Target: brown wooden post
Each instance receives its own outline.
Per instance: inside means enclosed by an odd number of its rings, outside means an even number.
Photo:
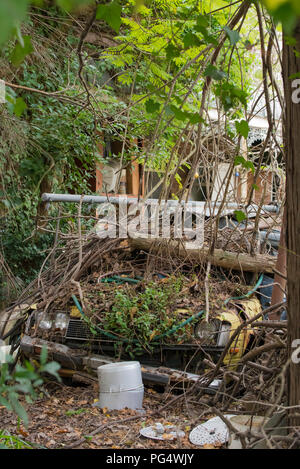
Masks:
[[[127,193],[137,197],[138,196],[139,188],[139,165],[135,159],[137,155],[132,155],[131,157],[132,161],[131,165],[126,169],[127,191]],[[134,142],[137,146],[137,139],[135,139]]]

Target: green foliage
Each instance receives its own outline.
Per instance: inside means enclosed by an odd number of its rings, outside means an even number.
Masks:
[[[268,9],[276,21],[282,23],[285,33],[291,35],[297,23],[297,21],[300,17],[300,4],[298,0],[262,0],[262,3],[266,5]]]
[[[233,108],[237,108],[241,105],[247,108],[247,92],[234,84],[229,82],[223,82],[216,85],[215,88],[215,93],[217,97],[219,97],[225,111],[227,112]]]
[[[26,17],[27,9],[29,0],[2,0],[0,3],[0,45],[4,44],[8,39],[15,29]]]
[[[183,280],[179,277],[171,277],[159,284],[155,283],[148,284],[144,290],[138,292],[133,288],[126,290],[117,290],[115,293],[113,304],[110,310],[105,314],[104,323],[105,330],[116,334],[129,342],[125,349],[133,356],[142,353],[146,350],[152,351],[152,344],[156,337],[160,336],[168,331],[180,322],[174,309],[175,304],[183,285]],[[184,332],[180,331],[171,336],[175,340],[183,340],[183,336]]]
[[[250,161],[245,159],[245,158],[241,156],[237,156],[234,161],[234,164],[235,166],[242,165],[244,169],[250,170],[254,175],[255,169],[254,164]]]
[[[231,45],[235,46],[239,41],[241,38],[241,37],[238,31],[232,30],[226,26],[225,25],[224,29],[230,41]]]
[[[4,215],[0,218],[1,236],[1,245],[5,258],[13,273],[27,283],[36,276],[48,250],[52,245],[54,236],[50,233],[35,232],[37,211],[41,192],[45,186],[54,191],[66,192],[70,189],[80,192],[89,192],[89,177],[94,171],[96,146],[94,117],[89,111],[53,98],[25,92],[20,97],[12,88],[6,87],[8,114],[0,108],[2,140],[2,145],[0,149],[1,197],[0,208],[4,208]],[[19,84],[28,87],[53,91],[66,86],[68,80],[76,80],[77,68],[77,61],[72,57],[71,64],[66,63],[56,52],[50,49],[48,54],[53,54],[51,58],[56,61],[56,73],[49,74],[49,68],[41,67],[39,63],[25,63],[21,65],[22,75],[19,79]],[[62,230],[67,226],[67,222],[62,222]],[[75,92],[70,91],[70,99]]]
[[[13,89],[7,86],[6,91],[6,96],[7,108],[11,115],[12,114],[13,114],[17,117],[21,117],[25,110],[26,110],[27,106],[23,98],[21,97],[17,97],[17,96]]]
[[[19,437],[12,435],[8,432],[4,430],[0,430],[0,449],[33,449],[32,444],[28,443]]]
[[[38,397],[37,391],[43,383],[43,374],[47,373],[53,376],[60,381],[60,378],[57,372],[61,366],[58,363],[54,362],[47,363],[47,351],[45,350],[41,352],[39,368],[35,369],[34,365],[28,361],[25,361],[25,367],[17,364],[13,372],[9,371],[10,362],[14,360],[11,356],[9,362],[1,365],[0,374],[0,405],[4,406],[7,410],[15,412],[19,418],[23,421],[26,426],[28,425],[28,417],[26,411],[19,401],[19,393],[25,394],[27,401],[30,402]]]
[[[86,412],[89,410],[85,408],[80,408],[82,409],[73,410],[69,410],[64,413],[68,416],[81,415],[81,414]]]
[[[0,5],[0,46],[4,44],[13,34],[18,34],[18,30],[20,23],[26,19],[27,11],[30,4],[35,4],[41,7],[44,3],[44,0],[1,0]],[[64,9],[69,10],[91,3],[94,0],[56,0],[57,5]]]
[[[30,54],[33,50],[33,47],[31,41],[31,37],[29,36],[23,36],[21,41],[16,43],[15,47],[11,55],[10,59],[14,66],[18,67],[24,60],[26,56]]]
[[[212,78],[217,81],[222,80],[227,77],[227,75],[226,73],[222,71],[217,69],[216,67],[211,64],[209,65],[208,65],[204,73],[204,76],[208,76]]]

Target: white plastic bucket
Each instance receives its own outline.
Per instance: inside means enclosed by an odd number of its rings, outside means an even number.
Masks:
[[[144,392],[144,388],[142,380],[141,368],[139,362],[132,361],[130,362],[121,362],[108,364],[100,366],[97,370],[100,390],[99,397],[99,407],[105,407],[111,410],[115,409],[119,410],[124,408],[141,409],[142,407]]]
[[[12,355],[10,354],[11,348],[11,346],[9,345],[0,345],[0,366],[1,368],[1,364],[8,363],[8,357]],[[17,349],[13,354],[13,358],[15,358],[17,353]]]

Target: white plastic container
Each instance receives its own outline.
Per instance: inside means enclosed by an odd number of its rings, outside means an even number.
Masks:
[[[9,345],[0,345],[0,366],[1,368],[1,364],[8,363],[8,359],[10,355],[11,356],[10,352],[11,350],[11,346]],[[13,358],[15,358],[17,353],[17,349],[13,354]]]
[[[129,362],[120,362],[103,365],[97,368],[100,389],[99,398],[99,407],[103,408],[120,410],[126,407],[132,409],[141,409],[142,407],[144,392],[140,363],[135,361]]]

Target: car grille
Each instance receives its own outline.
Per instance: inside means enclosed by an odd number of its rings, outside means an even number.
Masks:
[[[70,319],[69,323],[65,337],[67,339],[82,341],[100,341],[100,337],[99,334],[95,335],[92,333],[90,329],[82,320],[78,319]]]

